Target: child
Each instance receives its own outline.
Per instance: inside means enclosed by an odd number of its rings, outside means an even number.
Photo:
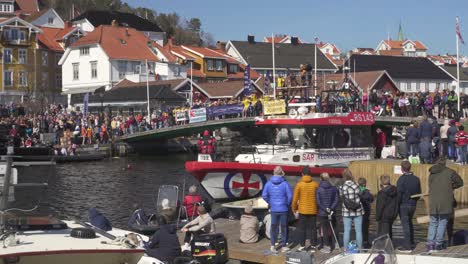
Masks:
[[[392,238],[392,225],[398,214],[398,201],[397,188],[390,183],[390,176],[386,175],[381,175],[380,180],[381,184],[380,185],[381,188],[377,195],[376,204],[376,220],[378,223],[378,236],[389,234],[390,238]]]
[[[369,236],[369,230],[370,216],[371,204],[373,203],[374,199],[373,195],[370,192],[366,187],[367,182],[365,178],[360,178],[359,177],[358,182],[360,189],[360,193],[361,201],[363,206],[364,212],[362,225],[363,241],[364,248],[366,248],[370,247]]]

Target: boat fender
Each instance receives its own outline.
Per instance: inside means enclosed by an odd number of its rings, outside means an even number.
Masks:
[[[96,238],[96,234],[94,230],[90,228],[73,228],[70,233],[70,236],[74,238],[87,239],[91,239]]]
[[[296,118],[298,116],[298,112],[294,109],[290,109],[289,113],[289,117],[292,118]]]

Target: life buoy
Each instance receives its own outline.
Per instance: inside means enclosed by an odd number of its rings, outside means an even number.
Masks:
[[[289,117],[292,118],[296,118],[298,116],[298,112],[294,109],[290,109],[289,113]]]

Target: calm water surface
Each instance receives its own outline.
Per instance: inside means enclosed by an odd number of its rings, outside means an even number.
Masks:
[[[185,189],[196,182],[184,169],[184,161],[190,159],[190,155],[172,155],[168,156],[115,158],[97,162],[58,164],[54,166],[27,167],[19,169],[20,181],[25,182],[39,182],[44,181],[49,183],[48,189],[28,188],[19,189],[15,192],[17,200],[15,206],[23,208],[31,208],[39,202],[40,206],[39,213],[51,214],[66,219],[77,218],[83,220],[87,219],[87,210],[91,207],[96,207],[106,215],[114,226],[125,227],[129,216],[132,212],[132,204],[139,203],[149,212],[154,212],[158,188],[162,185],[178,185],[181,193],[185,182]],[[428,225],[415,225],[416,238],[421,241],[425,239]],[[468,229],[468,217],[456,218],[455,229]],[[423,204],[419,203],[417,211],[417,215],[423,215],[425,211]],[[401,236],[401,229],[397,227],[394,231],[396,237]],[[373,216],[371,216],[371,232],[376,230],[375,222],[372,223]],[[126,169],[129,164],[132,169]],[[338,224],[340,230],[343,224]]]

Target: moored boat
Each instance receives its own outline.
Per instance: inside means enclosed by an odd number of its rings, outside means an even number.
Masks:
[[[212,198],[216,200],[233,200],[254,197],[259,194],[263,186],[271,175],[274,167],[281,166],[285,173],[285,177],[293,187],[298,180],[304,166],[309,166],[313,177],[327,171],[332,177],[339,177],[350,161],[359,160],[371,160],[374,156],[374,149],[372,145],[372,133],[371,128],[375,121],[372,113],[362,112],[340,113],[312,113],[306,114],[304,110],[295,112],[303,113],[286,116],[259,118],[251,132],[259,140],[249,147],[249,151],[238,155],[233,162],[225,162],[211,161],[210,155],[199,155],[199,161],[186,162],[185,166],[187,171],[197,179]]]

